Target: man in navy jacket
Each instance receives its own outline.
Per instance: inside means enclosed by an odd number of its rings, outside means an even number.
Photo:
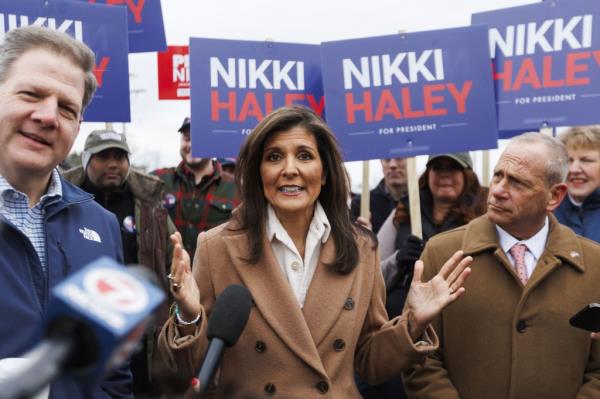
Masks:
[[[66,35],[46,28],[24,27],[8,32],[0,48],[0,316],[0,358],[19,357],[38,343],[51,289],[69,274],[101,256],[109,256],[122,262],[122,253],[119,228],[115,217],[93,201],[92,196],[66,182],[58,173],[56,167],[68,154],[78,133],[84,109],[90,102],[96,87],[96,81],[92,72],[94,57],[90,49]],[[81,384],[77,380],[65,377],[51,384],[51,398],[108,397],[131,397],[131,376],[128,369],[124,368],[111,373],[98,384]]]

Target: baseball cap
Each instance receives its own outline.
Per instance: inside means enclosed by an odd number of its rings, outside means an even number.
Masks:
[[[182,132],[185,128],[189,128],[191,124],[191,119],[188,115],[187,117],[185,117],[180,128],[179,127],[178,132]]]
[[[445,157],[450,158],[457,162],[462,168],[468,168],[472,169],[473,163],[471,156],[468,152],[459,152],[461,153],[447,154],[430,155],[427,162],[427,167],[434,160],[441,157]]]
[[[131,153],[127,142],[126,136],[120,133],[118,133],[112,130],[105,129],[103,130],[95,130],[90,133],[86,139],[84,147],[84,151],[92,155],[110,148],[117,148],[125,151],[129,154]]]

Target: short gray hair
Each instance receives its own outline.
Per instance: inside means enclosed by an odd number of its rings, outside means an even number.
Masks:
[[[76,40],[67,34],[49,28],[30,26],[26,26],[13,29],[4,36],[4,41],[0,46],[0,84],[6,80],[10,72],[12,65],[24,54],[28,51],[38,49],[46,50],[67,58],[80,68],[85,73],[84,92],[82,104],[82,113],[85,108],[91,101],[97,86],[97,82],[93,73],[93,69],[95,62],[95,56],[91,49],[86,45]]]
[[[547,186],[550,187],[555,184],[561,183],[566,180],[568,169],[568,155],[565,146],[558,140],[550,136],[536,132],[528,132],[515,137],[510,141],[509,145],[520,144],[542,144],[546,147],[548,155],[545,165],[545,181]]]

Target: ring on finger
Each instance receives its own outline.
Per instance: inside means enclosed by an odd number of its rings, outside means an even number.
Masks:
[[[452,287],[449,287],[449,293],[452,295],[455,291]]]
[[[183,285],[182,283],[178,283],[174,282],[173,281],[172,286],[173,291],[179,291],[182,287],[183,289]]]
[[[171,281],[175,280],[174,279],[174,277],[172,273],[170,273],[167,275],[167,279]]]

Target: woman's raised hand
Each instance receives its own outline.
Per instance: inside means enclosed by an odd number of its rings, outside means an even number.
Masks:
[[[190,257],[183,247],[181,236],[179,232],[176,232],[169,237],[174,247],[171,268],[171,272],[168,277],[170,281],[170,288],[174,298],[178,306],[181,319],[188,321],[196,318],[200,311],[200,292],[191,271],[191,262]]]
[[[424,331],[429,323],[435,319],[446,306],[454,301],[466,291],[462,285],[472,270],[468,267],[473,261],[471,256],[464,257],[462,251],[457,251],[443,266],[437,275],[427,282],[421,282],[424,266],[423,262],[419,260],[415,263],[413,279],[407,297],[407,306],[410,311],[409,316],[409,325],[411,337],[414,339],[418,338]]]

